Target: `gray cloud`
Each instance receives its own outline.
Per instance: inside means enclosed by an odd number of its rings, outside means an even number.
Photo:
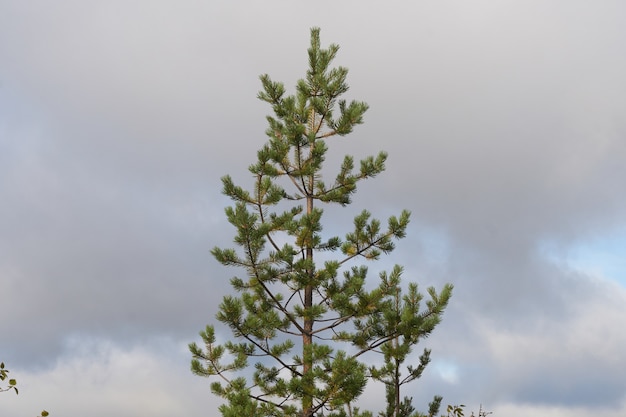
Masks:
[[[450,402],[487,405],[498,415],[538,414],[562,417],[624,411],[621,353],[626,342],[616,331],[623,322],[624,288],[605,278],[554,260],[577,245],[623,230],[626,220],[625,166],[626,60],[623,53],[622,3],[511,1],[392,3],[323,2],[305,14],[299,4],[283,2],[229,4],[194,2],[56,2],[0,3],[0,280],[5,314],[0,317],[0,357],[32,381],[32,394],[50,402],[64,394],[44,395],[41,387],[48,379],[61,386],[62,376],[92,381],[72,388],[85,403],[52,402],[65,415],[85,415],[96,390],[101,390],[102,410],[119,416],[138,412],[117,389],[139,389],[147,402],[162,359],[176,369],[174,379],[181,389],[161,393],[164,416],[184,398],[195,404],[184,410],[191,416],[215,405],[205,381],[187,377],[185,352],[167,353],[189,342],[213,315],[234,271],[217,266],[208,252],[214,245],[228,245],[233,235],[221,212],[228,201],[220,195],[219,177],[228,172],[246,185],[247,168],[264,139],[266,106],[255,99],[260,72],[292,86],[305,68],[309,26],[321,25],[323,43],[340,43],[339,64],[350,67],[350,97],[370,103],[365,125],[330,144],[333,152],[361,157],[384,149],[390,153],[388,172],[361,187],[350,210],[331,211],[325,231],[336,233],[364,206],[381,218],[407,207],[414,213],[410,233],[382,268],[396,262],[406,266],[406,280],[417,280],[422,287],[452,282],[457,290],[441,327],[424,344],[433,348],[434,364],[410,393],[422,405],[439,392]],[[83,351],[96,343],[107,346],[88,366]],[[162,337],[170,341],[162,350],[149,347]],[[130,373],[134,384],[119,386],[118,379]],[[110,376],[97,381],[88,379],[107,368]],[[24,404],[11,402],[10,409],[25,413]]]

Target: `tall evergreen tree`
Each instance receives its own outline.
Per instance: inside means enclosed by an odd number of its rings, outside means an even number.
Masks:
[[[367,266],[357,264],[358,259],[374,261],[394,250],[394,240],[405,237],[410,215],[407,210],[389,218],[386,227],[364,210],[354,218],[353,229],[342,237],[322,233],[323,204],[348,205],[359,181],[374,177],[384,170],[387,153],[364,158],[356,169],[352,156],[345,156],[333,180],[329,181],[323,166],[328,151],[327,142],[333,138],[347,135],[362,122],[367,103],[340,99],[348,90],[346,68],[330,66],[339,49],[334,43],[326,49],[320,47],[319,29],[313,27],[308,51],[309,65],[306,77],[298,82],[295,95],[286,95],[283,84],[261,75],[262,90],[257,97],[271,105],[274,115],[267,117],[269,141],[257,152],[257,162],[248,167],[255,183],[250,191],[236,185],[230,176],[222,177],[223,193],[233,199],[234,205],[226,209],[226,218],[236,228],[235,248],[214,248],[211,253],[223,265],[240,268],[246,274],[230,279],[236,295],[226,295],[220,305],[216,319],[230,328],[235,339],[219,344],[212,324],[200,333],[205,347],[191,343],[192,371],[197,375],[214,377],[211,390],[226,401],[219,409],[223,416],[312,416],[324,412],[326,416],[373,416],[369,413],[354,406],[372,376],[382,380],[390,373],[370,366],[372,355],[391,357],[386,352],[402,341],[412,344],[430,333],[439,321],[451,295],[452,287],[447,284],[439,293],[429,288],[429,299],[424,309],[419,306],[422,296],[412,284],[401,308],[397,304],[402,270],[399,266],[379,275],[378,283],[366,282]]]

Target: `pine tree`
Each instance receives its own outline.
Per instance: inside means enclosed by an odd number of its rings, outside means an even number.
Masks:
[[[420,339],[429,335],[439,323],[446,303],[433,302],[439,298],[434,288],[427,289],[432,299],[427,302],[428,320],[419,314],[420,304],[423,297],[419,292],[416,283],[410,283],[407,295],[403,296],[399,287],[391,305],[386,310],[383,322],[386,334],[395,334],[396,336],[383,345],[380,350],[384,357],[384,363],[381,367],[370,366],[370,373],[372,378],[385,384],[387,407],[385,411],[379,413],[379,417],[419,417],[424,416],[415,410],[411,397],[401,397],[401,387],[421,377],[423,372],[430,361],[431,349],[425,349],[419,359],[418,367],[407,366],[407,374],[403,376],[402,367],[409,358],[413,346],[417,345]],[[438,414],[442,397],[436,395],[429,405],[428,417],[433,417]]]
[[[223,193],[235,203],[225,210],[227,219],[236,229],[235,248],[214,248],[211,253],[221,264],[240,268],[246,275],[230,279],[236,295],[226,295],[219,307],[216,319],[230,328],[235,339],[218,344],[214,326],[209,325],[201,333],[204,349],[191,342],[192,370],[195,374],[214,378],[211,391],[226,401],[220,408],[222,416],[313,416],[324,412],[327,417],[372,416],[371,412],[361,411],[355,406],[367,383],[377,373],[380,380],[384,373],[371,366],[371,355],[380,355],[400,340],[416,343],[419,338],[428,335],[439,321],[451,295],[452,285],[446,285],[440,293],[429,288],[430,299],[424,310],[420,310],[421,296],[413,284],[401,310],[396,308],[402,268],[396,265],[390,273],[381,272],[376,286],[366,281],[368,267],[356,264],[359,259],[374,261],[394,250],[394,240],[405,237],[410,215],[407,210],[389,218],[385,228],[365,209],[354,218],[353,229],[342,238],[322,232],[323,205],[349,205],[360,181],[374,177],[385,170],[386,152],[361,160],[357,169],[352,156],[345,156],[333,181],[328,181],[323,166],[328,150],[327,141],[350,133],[361,123],[368,107],[366,103],[341,99],[348,90],[346,68],[330,66],[339,49],[334,43],[326,49],[320,47],[319,29],[313,27],[308,51],[309,65],[306,77],[298,82],[295,95],[286,95],[283,84],[261,75],[262,90],[257,97],[271,105],[274,115],[267,117],[269,141],[257,152],[257,162],[248,167],[255,181],[251,191],[236,185],[230,176],[222,177]]]

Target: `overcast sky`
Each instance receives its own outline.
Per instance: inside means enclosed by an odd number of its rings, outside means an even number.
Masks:
[[[327,219],[326,228],[338,228],[365,207],[382,219],[405,208],[413,212],[409,235],[386,262],[405,265],[405,279],[425,286],[453,283],[456,289],[442,324],[422,346],[432,348],[432,362],[422,379],[406,390],[422,411],[434,394],[444,395],[444,404],[466,404],[476,412],[481,403],[496,417],[626,416],[626,131],[626,5],[622,0],[332,1],[164,1],[0,0],[0,357],[19,381],[20,395],[0,394],[0,415],[33,416],[44,407],[58,417],[216,416],[218,400],[210,394],[210,381],[190,375],[187,345],[213,317],[235,271],[218,266],[208,251],[216,245],[230,245],[234,233],[222,213],[229,200],[222,196],[219,178],[226,173],[251,186],[246,170],[265,140],[265,117],[272,109],[256,99],[260,74],[268,73],[291,88],[306,72],[310,26],[320,26],[323,46],[333,42],[342,46],[336,63],[350,68],[348,98],[366,101],[371,109],[352,135],[328,143],[337,157],[349,152],[358,158],[384,150],[390,153],[387,172],[363,185],[350,207]],[[381,389],[371,387],[366,405],[376,412],[383,408]]]

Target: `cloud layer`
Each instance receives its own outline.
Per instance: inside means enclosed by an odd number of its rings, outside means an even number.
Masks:
[[[624,414],[626,385],[621,374],[626,339],[619,330],[626,319],[626,272],[619,258],[595,258],[600,267],[592,271],[576,260],[577,248],[586,247],[589,255],[626,242],[626,198],[622,178],[626,177],[626,94],[623,16],[626,8],[621,2],[556,1],[396,2],[319,2],[313,8],[278,0],[231,4],[191,1],[78,2],[66,0],[51,4],[41,1],[0,3],[0,279],[3,313],[0,317],[0,354],[22,386],[20,395],[1,398],[0,411],[25,416],[44,408],[68,417],[98,414],[124,416],[216,413],[217,400],[209,394],[208,382],[189,375],[184,347],[213,316],[233,274],[212,260],[208,249],[232,240],[232,230],[225,223],[219,176],[229,173],[246,185],[247,168],[264,139],[266,107],[256,99],[259,73],[268,73],[291,88],[305,69],[309,27],[322,26],[322,42],[342,45],[337,63],[351,68],[349,97],[370,103],[365,123],[353,135],[330,144],[336,155],[353,154],[358,158],[385,149],[390,155],[387,172],[361,187],[350,210],[329,211],[327,230],[339,229],[363,207],[382,217],[407,207],[414,214],[410,232],[389,261],[405,265],[405,279],[418,281],[422,287],[452,282],[456,292],[441,326],[425,344],[433,349],[432,369],[409,392],[423,410],[433,394],[444,394],[444,403],[466,403],[475,410],[482,403],[497,416],[543,415],[556,417],[598,414],[611,417]],[[373,387],[367,398],[383,398]]]

